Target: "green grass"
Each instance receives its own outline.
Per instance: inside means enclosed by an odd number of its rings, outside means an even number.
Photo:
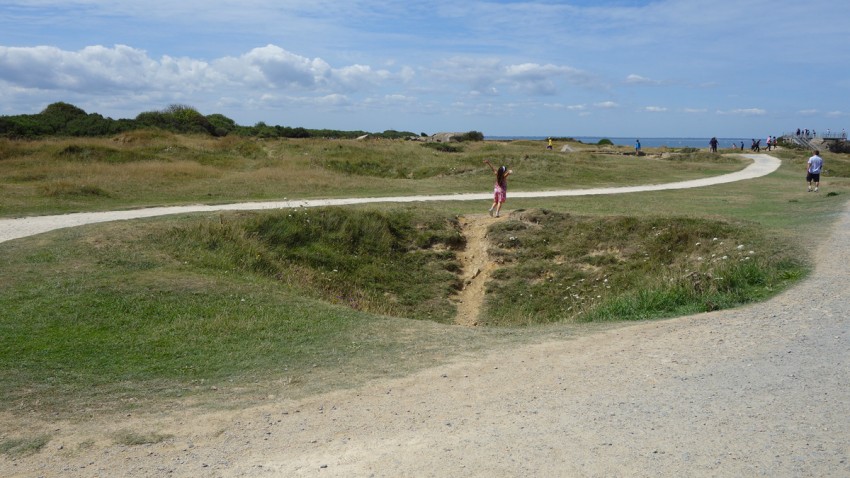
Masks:
[[[151,432],[144,433],[126,429],[115,433],[113,437],[115,443],[126,446],[135,446],[159,443],[172,437],[168,435]]]
[[[213,271],[234,269],[240,273],[256,273],[300,290],[306,295],[366,312],[414,318],[425,318],[446,323],[451,321],[455,310],[447,297],[460,286],[458,276],[459,266],[453,251],[464,245],[456,219],[424,209],[405,208],[388,212],[323,208],[319,209],[294,209],[264,214],[249,213],[228,217],[227,221],[207,221],[171,230],[164,234],[166,244],[173,250],[172,254],[188,263]]]
[[[167,133],[138,131],[107,139],[58,139],[33,142],[0,141],[0,217],[121,209],[145,206],[309,198],[427,194],[488,191],[492,180],[490,170],[482,164],[484,158],[510,165],[516,172],[511,181],[511,190],[580,188],[653,182],[665,177],[671,181],[720,174],[741,168],[740,160],[702,153],[671,155],[652,160],[589,151],[566,154],[551,152],[530,142],[466,142],[450,151],[434,149],[421,142],[378,140],[261,140],[230,137],[216,138],[171,135]]]
[[[0,454],[6,455],[13,458],[23,456],[30,455],[38,453],[41,449],[49,443],[50,439],[49,435],[38,435],[24,438],[15,438],[0,440]]]
[[[379,204],[369,206],[173,216],[72,228],[0,244],[0,410],[14,414],[22,410],[72,416],[81,408],[110,411],[185,402],[231,405],[272,394],[292,397],[349,386],[544,337],[577,335],[622,320],[640,320],[729,307],[769,297],[805,275],[812,259],[806,254],[830,231],[830,222],[844,210],[850,181],[834,173],[824,176],[821,195],[806,194],[802,175],[805,152],[780,152],[784,166],[768,177],[700,189],[605,196],[509,200],[505,209],[516,213],[494,225],[488,236],[500,265],[490,285],[483,322],[490,327],[466,328],[451,325],[455,308],[449,297],[459,288],[458,250],[464,246],[457,215],[484,212],[490,203],[451,202],[411,206]],[[138,132],[110,142],[60,140],[31,143],[0,142],[0,193],[3,216],[189,202],[211,197],[221,201],[268,198],[488,191],[493,179],[482,158],[512,164],[511,191],[672,181],[741,169],[738,160],[698,152],[653,159],[587,152],[569,155],[547,152],[541,142],[464,144],[458,152],[435,151],[414,142],[222,141]],[[825,156],[831,171],[843,171],[849,161],[837,155]],[[49,195],[45,186],[68,181]]]
[[[580,217],[543,210],[519,211],[492,229],[491,236],[498,249],[491,252],[503,265],[495,274],[488,291],[487,324],[504,325],[573,321],[639,320],[728,308],[768,297],[804,275],[806,268],[800,251],[791,243],[767,236],[753,225],[682,217]]]

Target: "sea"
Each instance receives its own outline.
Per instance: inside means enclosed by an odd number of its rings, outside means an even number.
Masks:
[[[609,139],[614,145],[630,146],[634,146],[637,140],[639,140],[643,148],[650,148],[666,146],[672,148],[682,148],[686,147],[699,148],[708,148],[709,144],[710,138],[684,138],[670,137],[646,138],[624,137],[580,136],[570,136],[574,139],[586,144],[596,144],[602,139]],[[718,148],[731,148],[733,145],[740,149],[742,141],[746,149],[750,148],[753,138],[718,138]],[[549,137],[543,136],[487,136],[484,140],[533,140],[544,141]],[[761,146],[765,147],[765,139],[762,137]]]

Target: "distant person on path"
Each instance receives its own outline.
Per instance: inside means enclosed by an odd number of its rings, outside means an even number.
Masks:
[[[819,154],[819,150],[816,150],[813,156],[808,159],[807,164],[807,173],[806,180],[808,184],[808,192],[818,192],[820,175],[823,165],[823,161]],[[811,187],[814,183],[814,189]]]
[[[741,141],[740,148],[741,151],[744,151],[744,143],[745,142]]]
[[[549,138],[548,139],[548,143],[547,148],[548,150],[552,150],[553,148],[553,141],[551,137]]]
[[[717,152],[717,149],[718,141],[716,137],[712,137],[710,141],[710,151],[713,152]]]
[[[771,151],[771,146],[772,148],[773,142],[772,137],[769,135],[766,140],[767,150],[767,151]]]
[[[635,151],[638,156],[641,154],[641,144],[638,138],[635,143]]]
[[[494,192],[494,198],[493,203],[489,211],[490,216],[499,217],[501,208],[506,199],[507,183],[507,177],[513,172],[503,165],[496,169],[490,161],[485,159],[484,163],[488,165],[495,175]]]

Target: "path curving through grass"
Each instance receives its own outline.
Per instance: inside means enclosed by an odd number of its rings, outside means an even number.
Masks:
[[[11,219],[0,219],[0,242],[26,237],[59,229],[97,223],[121,220],[127,220],[185,213],[248,210],[279,209],[306,207],[337,206],[376,203],[394,203],[456,201],[479,201],[492,199],[492,193],[431,195],[391,197],[376,197],[256,202],[210,205],[196,205],[146,208],[121,211],[92,212],[57,215],[24,217]],[[511,198],[535,198],[618,194],[691,188],[722,184],[765,176],[777,170],[781,164],[780,159],[764,154],[742,154],[744,158],[752,159],[753,163],[741,170],[733,173],[700,179],[650,185],[619,187],[541,191],[511,191]]]

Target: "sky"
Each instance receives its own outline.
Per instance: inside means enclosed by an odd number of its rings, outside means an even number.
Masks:
[[[163,110],[172,105],[191,106],[204,115],[220,113],[247,127],[260,123],[296,127],[379,132],[393,130],[421,133],[481,131],[486,136],[729,137],[760,138],[804,128],[836,132],[850,125],[850,2],[843,0],[574,0],[562,1],[232,0],[74,0],[0,0],[0,115],[35,114],[59,100],[110,118],[135,118],[139,113]]]

